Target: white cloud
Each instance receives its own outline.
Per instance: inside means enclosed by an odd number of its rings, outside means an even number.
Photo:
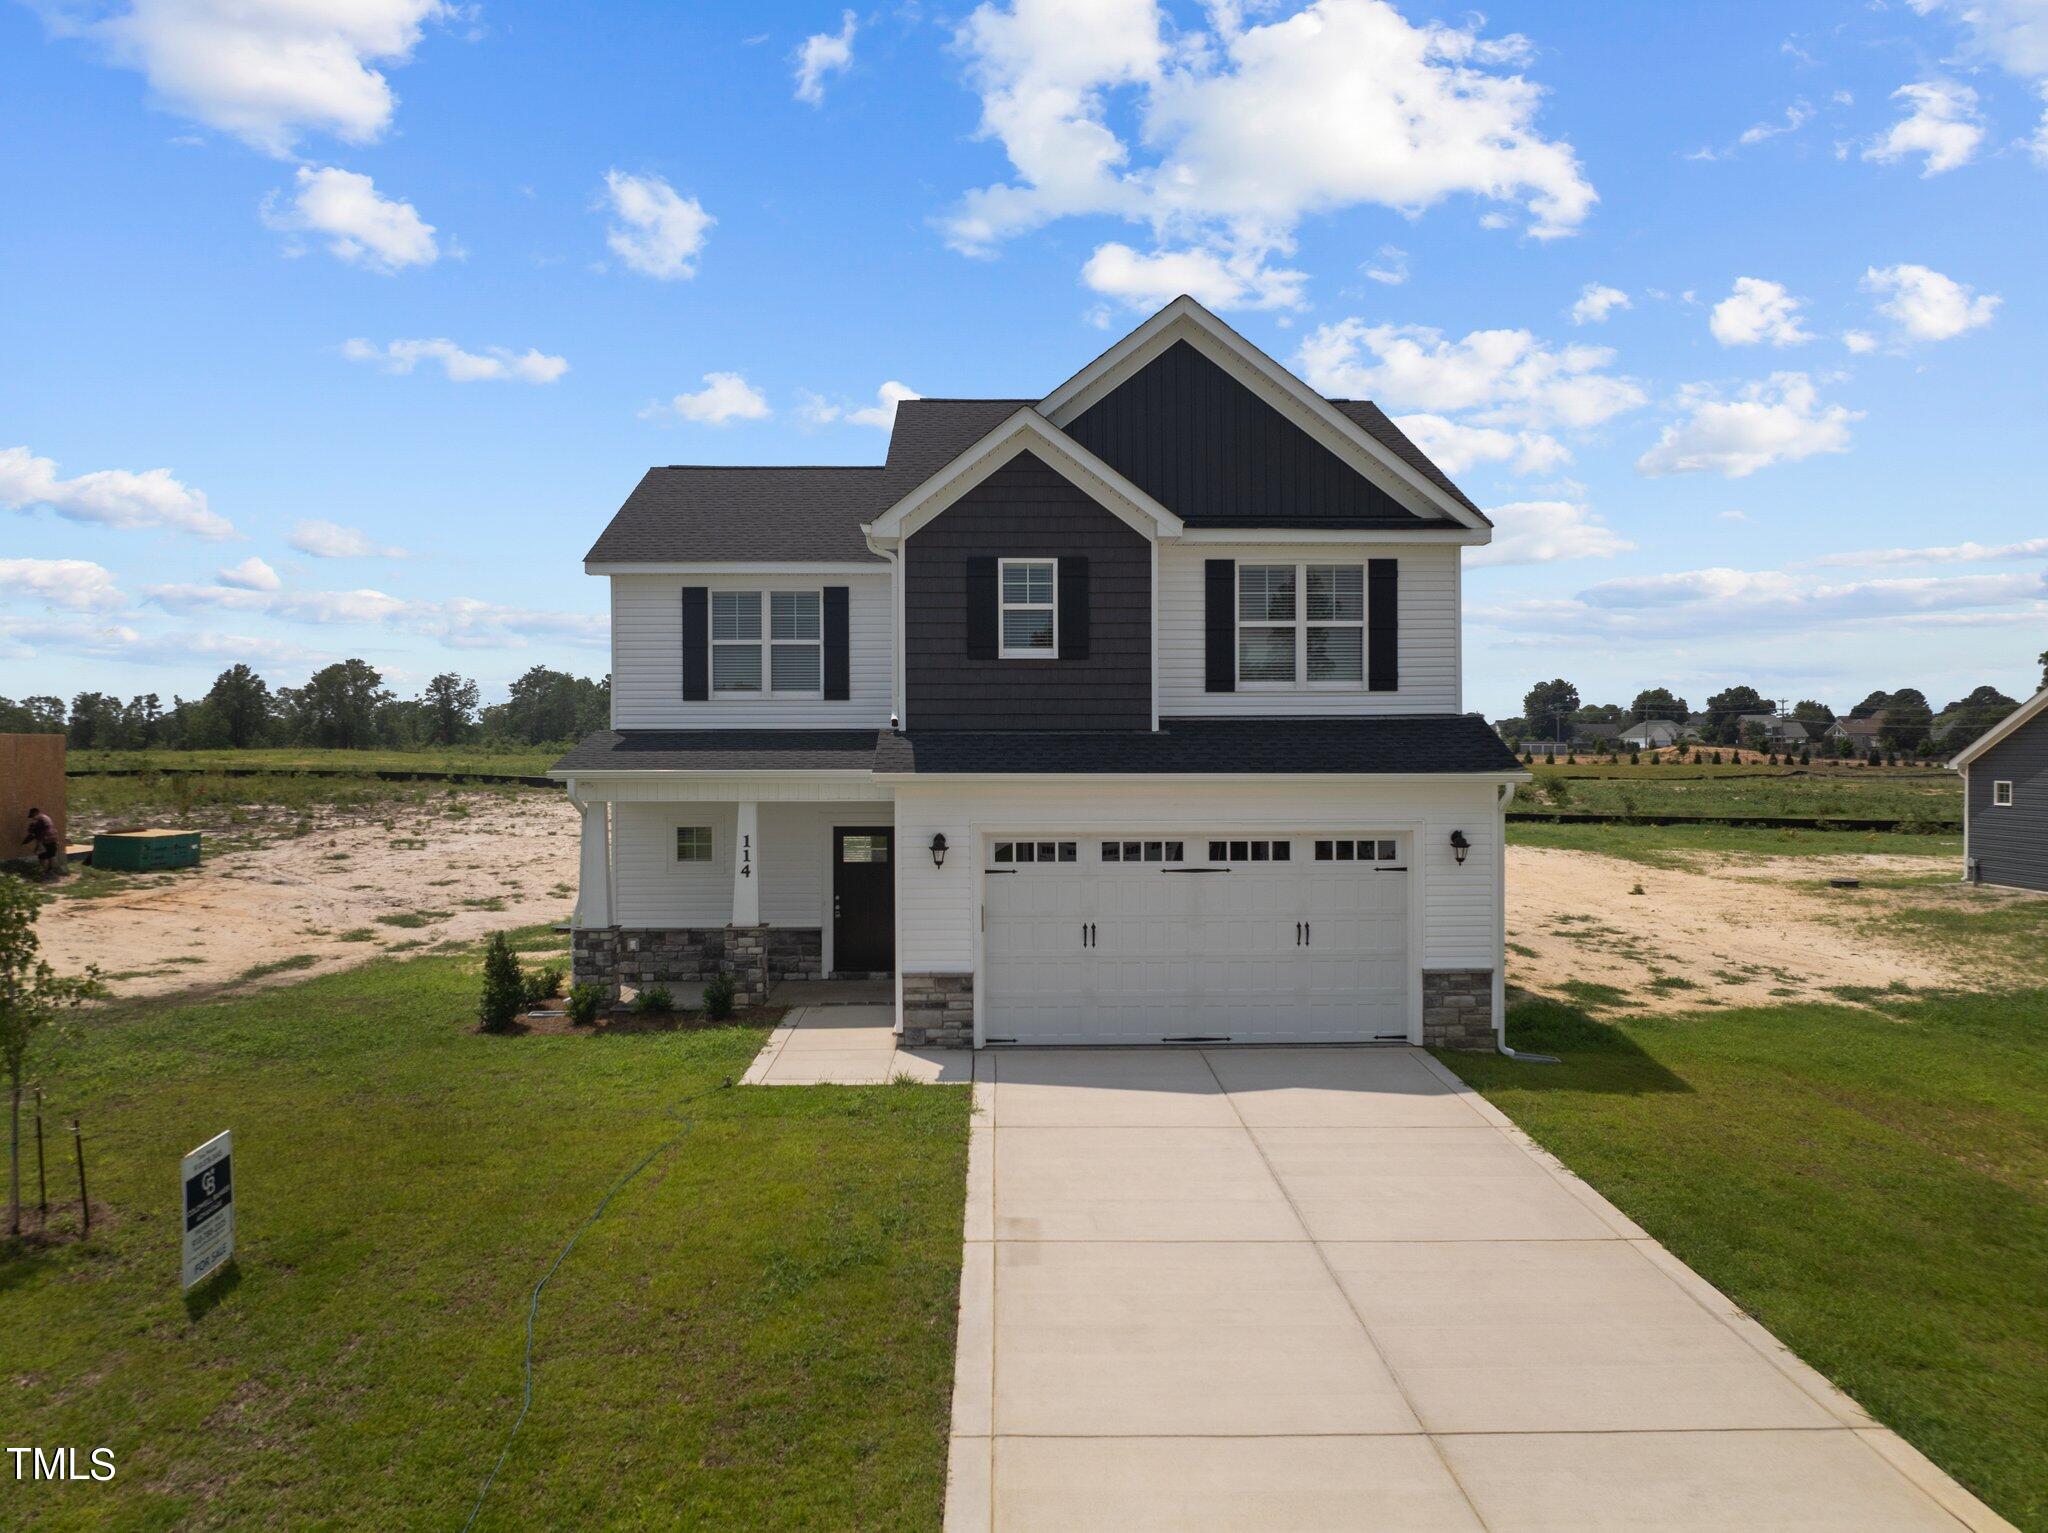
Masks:
[[[282,193],[271,193],[262,206],[265,225],[280,232],[325,237],[329,251],[339,259],[390,275],[408,266],[433,264],[441,255],[434,226],[426,223],[411,204],[379,194],[370,176],[331,167],[299,167],[295,173],[297,191],[288,206],[281,202]]]
[[[483,353],[468,352],[446,338],[394,340],[381,347],[359,337],[344,342],[341,353],[349,360],[377,365],[386,372],[409,375],[421,361],[437,361],[450,381],[518,381],[535,384],[556,382],[570,368],[565,358],[543,354],[531,348],[522,354],[500,347],[487,347]]]
[[[1841,338],[1846,348],[1853,354],[1866,354],[1875,350],[1879,343],[1875,336],[1865,331],[1852,329],[1844,332]]]
[[[50,605],[75,610],[88,610],[121,606],[123,598],[111,572],[95,562],[74,559],[0,558],[0,588],[15,596],[31,595]]]
[[[1361,269],[1370,280],[1389,286],[1397,286],[1406,282],[1409,276],[1407,252],[1391,244],[1380,247],[1376,261],[1361,263]]]
[[[1703,385],[1690,386],[1679,397],[1686,416],[1665,428],[1658,443],[1637,460],[1638,471],[1653,476],[1690,472],[1715,472],[1730,478],[1744,477],[1773,464],[1848,450],[1851,423],[1862,416],[1839,405],[1822,406],[1811,378],[1803,372],[1780,372],[1763,381],[1750,383],[1732,400]]]
[[[850,69],[853,59],[853,43],[857,28],[857,17],[851,9],[842,12],[841,30],[836,34],[820,33],[808,36],[798,50],[796,57],[796,99],[815,106],[823,103],[825,76]]]
[[[1969,287],[1923,265],[1903,263],[1883,268],[1869,267],[1862,282],[1865,290],[1884,296],[1877,308],[1896,323],[1905,336],[1916,341],[1943,341],[1990,323],[2002,300],[1997,294],[1978,295]]]
[[[299,551],[323,559],[368,557],[394,559],[408,557],[406,549],[375,544],[364,532],[329,521],[315,519],[299,521],[289,539],[290,546]]]
[[[1396,424],[1446,473],[1454,476],[1477,464],[1494,462],[1510,464],[1515,472],[1523,474],[1551,472],[1570,462],[1573,455],[1564,444],[1548,433],[1464,424],[1435,413],[1415,413],[1394,417]]]
[[[1568,314],[1575,325],[1604,323],[1614,310],[1632,308],[1631,298],[1623,290],[1597,283],[1586,283]]]
[[[847,412],[845,418],[851,423],[887,430],[892,429],[895,421],[897,406],[903,401],[921,399],[921,395],[898,381],[888,380],[877,389],[877,403],[873,406]]]
[[[1778,347],[1800,344],[1813,339],[1812,334],[1802,328],[1799,315],[1804,301],[1792,296],[1782,284],[1752,277],[1741,277],[1736,280],[1730,295],[1714,306],[1710,318],[1710,333],[1724,346],[1766,343]]]
[[[1783,121],[1778,123],[1764,122],[1753,125],[1739,136],[1739,143],[1744,146],[1750,146],[1787,133],[1795,132],[1814,116],[1814,112],[1810,103],[1801,97],[1786,109]]]
[[[460,9],[441,0],[306,0],[261,4],[240,0],[131,0],[117,15],[74,23],[52,6],[60,29],[73,29],[104,44],[115,63],[141,71],[157,101],[168,109],[277,155],[287,155],[303,131],[325,132],[353,144],[374,141],[389,126],[396,98],[378,66],[407,62],[428,22],[454,18]]]
[[[1467,411],[1478,424],[1588,429],[1643,404],[1647,397],[1633,380],[1605,372],[1615,355],[1609,348],[1584,345],[1551,347],[1525,330],[1477,330],[1454,342],[1430,327],[1373,325],[1353,317],[1319,327],[1303,339],[1295,360],[1300,373],[1313,387],[1330,396],[1372,397],[1389,408],[1407,407],[1428,412]]]
[[[652,404],[641,412],[641,419],[652,419],[671,414],[680,419],[718,426],[737,420],[767,419],[771,411],[764,397],[737,373],[720,371],[703,374],[705,387],[693,393],[677,393],[669,402]]]
[[[1952,14],[1964,28],[1966,57],[1994,62],[2012,75],[2029,83],[2048,101],[2048,10],[2036,0],[1909,0],[1922,15],[1942,11]],[[2033,136],[2025,145],[2038,162],[2048,167],[2048,106]]]
[[[991,0],[974,10],[955,37],[982,105],[981,135],[1003,145],[1015,179],[969,192],[941,223],[955,249],[986,255],[1008,238],[1063,217],[1107,214],[1149,226],[1160,256],[1213,252],[1221,267],[1288,256],[1303,218],[1370,203],[1414,215],[1449,196],[1464,194],[1525,209],[1530,234],[1543,239],[1575,231],[1597,199],[1568,143],[1543,136],[1536,122],[1544,92],[1516,70],[1531,52],[1525,40],[1436,24],[1412,25],[1386,0],[1321,0],[1263,24],[1245,25],[1242,5],[1212,4],[1209,31],[1178,29],[1157,0]],[[1224,293],[1242,303],[1275,304],[1273,280],[1249,280],[1242,264]]]
[[[636,176],[614,169],[607,171],[600,206],[616,220],[607,229],[607,245],[629,269],[662,280],[688,279],[696,275],[697,259],[716,220],[695,198],[681,196],[659,175]]]
[[[218,540],[236,535],[230,521],[210,511],[205,494],[178,481],[166,467],[144,471],[102,470],[60,480],[54,460],[33,455],[26,447],[0,449],[0,509],[21,510],[42,506],[69,520],[122,528],[161,527]]]
[[[1752,522],[1752,518],[1745,512],[1738,509],[1730,509],[1717,513],[1717,519],[1738,524],[1748,524]]]
[[[1300,307],[1307,273],[1266,265],[1266,252],[1213,249],[1158,250],[1148,255],[1112,241],[1097,247],[1083,268],[1083,280],[1089,288],[1137,310],[1152,310],[1185,293],[1212,309],[1283,309]]]
[[[326,662],[334,656],[285,641],[206,630],[147,634],[124,623],[24,620],[0,614],[0,658],[27,658],[43,652],[67,653],[93,659],[133,663],[188,664],[195,658],[220,657],[267,666]]]
[[[1864,159],[1890,164],[1916,153],[1924,157],[1922,175],[1927,178],[1956,168],[1972,159],[1985,134],[1976,91],[1967,86],[1939,79],[1908,84],[1893,92],[1893,98],[1911,110],[1887,131],[1870,141],[1863,150]]]
[[[2048,559],[2048,536],[2006,544],[1988,545],[1972,541],[1952,545],[1866,549],[1825,556],[1808,562],[1811,567],[1864,567],[1889,565],[1964,562],[2003,562],[2028,559]]]
[[[145,588],[145,595],[155,605],[173,612],[231,611],[315,626],[382,626],[431,637],[454,649],[521,648],[532,638],[601,647],[608,640],[608,621],[603,615],[513,607],[461,596],[429,601],[400,597],[369,588],[341,591],[250,590],[223,585],[163,584]]]
[[[1496,523],[1492,543],[1469,551],[1466,562],[1471,566],[1536,564],[1583,558],[1606,558],[1635,548],[1584,506],[1565,501],[1514,502],[1489,508],[1488,515]]]
[[[216,573],[216,578],[222,585],[255,591],[278,591],[283,584],[276,570],[260,557],[252,555],[240,563],[220,568]]]

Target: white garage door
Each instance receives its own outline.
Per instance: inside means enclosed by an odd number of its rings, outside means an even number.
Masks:
[[[1400,837],[1354,835],[1121,841],[1071,835],[1026,842],[996,837],[985,856],[984,1021],[991,1042],[1125,1044],[1201,1039],[1240,1042],[1352,1042],[1407,1037],[1410,1005],[1409,880]]]

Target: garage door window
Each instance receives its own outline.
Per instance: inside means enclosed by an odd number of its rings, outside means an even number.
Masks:
[[[1285,840],[1213,840],[1209,842],[1209,862],[1282,862],[1291,860],[1291,843]]]
[[[998,841],[993,846],[993,862],[1003,865],[1046,863],[1073,863],[1077,861],[1078,843],[1071,841],[1045,841],[1041,842],[1021,841]]]
[[[1315,861],[1353,861],[1371,863],[1390,863],[1398,860],[1398,847],[1396,841],[1377,839],[1319,839],[1315,844]]]
[[[1106,863],[1179,862],[1184,861],[1184,843],[1180,841],[1150,841],[1131,840],[1127,841],[1104,841],[1101,846],[1101,860]]]

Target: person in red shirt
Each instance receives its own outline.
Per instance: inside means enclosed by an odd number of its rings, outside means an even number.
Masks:
[[[41,875],[46,878],[53,875],[60,848],[54,821],[38,807],[32,807],[28,810],[27,833],[22,839],[23,843],[35,842]]]

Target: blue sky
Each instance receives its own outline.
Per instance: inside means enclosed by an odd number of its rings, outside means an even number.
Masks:
[[[1984,681],[2025,696],[2048,636],[2048,524],[2040,489],[2043,205],[2048,189],[2048,5],[2039,0],[1685,6],[1425,5],[1033,0],[844,11],[834,5],[289,3],[255,26],[228,0],[0,3],[0,355],[0,693],[194,693],[236,658],[289,685],[327,659],[363,654],[403,692],[452,667],[495,689],[533,663],[604,670],[603,592],[579,556],[649,463],[878,461],[888,384],[930,395],[1041,393],[1184,286],[1326,390],[1377,397],[1495,514],[1503,536],[1467,578],[1468,705],[1512,713],[1530,681],[1562,673],[1600,701],[1664,683],[1696,701],[1730,681],[1846,706],[1874,687],[1920,686],[1939,704]]]

